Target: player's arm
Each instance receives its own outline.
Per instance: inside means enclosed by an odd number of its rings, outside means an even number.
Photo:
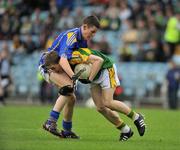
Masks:
[[[73,70],[72,70],[67,58],[65,54],[64,56],[62,53],[61,58],[59,62],[60,65],[63,69],[68,75],[71,79],[74,74]]]
[[[72,56],[73,57],[69,60],[70,64],[75,65],[75,64],[86,63],[90,63],[92,64],[91,71],[89,78],[90,81],[94,81],[93,80],[97,74],[99,72],[104,61],[102,58],[91,53],[90,49],[86,48],[80,48],[79,50],[73,51]]]
[[[98,56],[96,56],[92,54],[90,54],[87,61],[88,62],[92,64],[92,68],[91,71],[89,78],[90,81],[94,81],[93,80],[97,74],[100,70],[104,60],[100,57]]]
[[[60,54],[59,52],[60,59],[59,63],[60,65],[70,78],[73,79],[71,78],[75,75],[74,74],[73,70],[72,70],[70,65],[68,61],[69,57],[71,57],[71,49],[73,49],[73,47],[76,43],[77,42],[76,35],[73,33],[69,33],[64,37],[63,42],[60,47],[60,52],[59,50]]]

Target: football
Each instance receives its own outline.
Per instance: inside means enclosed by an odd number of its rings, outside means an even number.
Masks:
[[[83,63],[84,64],[77,64],[75,67],[74,72],[75,74],[79,72],[81,69],[85,68],[85,69],[84,73],[83,71],[79,78],[82,79],[88,79],[89,75],[90,77],[91,67],[92,65],[91,64],[87,64]]]

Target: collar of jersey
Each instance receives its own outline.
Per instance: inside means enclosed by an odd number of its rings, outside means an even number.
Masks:
[[[83,40],[82,35],[81,28],[79,26],[77,36],[77,40],[79,41]]]

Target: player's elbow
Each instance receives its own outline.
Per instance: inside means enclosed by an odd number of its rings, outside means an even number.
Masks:
[[[103,59],[99,57],[97,60],[97,61],[99,64],[103,64],[104,60]]]
[[[61,57],[59,61],[59,63],[62,67],[67,61],[67,59],[63,57]]]
[[[102,64],[104,60],[100,57],[99,56],[91,55],[89,57],[89,61],[92,63],[96,63],[94,62],[101,64]]]

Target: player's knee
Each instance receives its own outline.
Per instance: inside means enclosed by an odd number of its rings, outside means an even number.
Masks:
[[[107,101],[104,102],[104,104],[106,107],[110,107],[111,106],[111,102],[107,100]]]
[[[71,96],[71,101],[74,102],[76,101],[76,97],[74,93],[72,93]]]
[[[106,108],[103,104],[103,106],[100,106],[96,108],[99,113],[104,114],[106,112]]]
[[[59,89],[59,94],[65,96],[72,96],[73,95],[73,91],[74,91],[72,86],[68,85],[64,86]]]

